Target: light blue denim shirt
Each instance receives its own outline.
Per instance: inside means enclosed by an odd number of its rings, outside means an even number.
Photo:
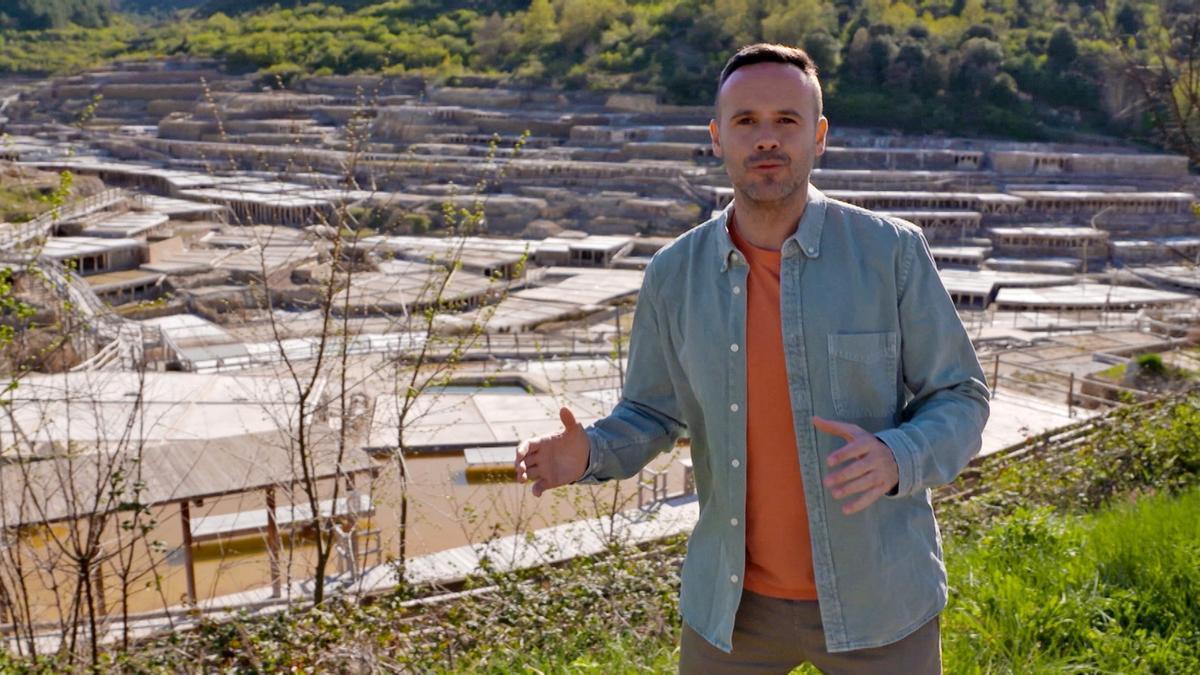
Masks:
[[[904,638],[940,612],[947,599],[946,574],[928,488],[951,481],[979,450],[991,398],[978,358],[936,269],[924,237],[917,226],[827,198],[810,185],[809,200],[796,232],[782,246],[781,307],[787,371],[809,524],[816,585],[828,650],[841,651],[879,646]],[[636,311],[623,398],[610,414],[586,429],[590,444],[589,466],[580,483],[632,477],[657,454],[671,447],[686,425],[690,437],[700,513],[682,570],[681,610],[685,621],[712,644],[729,652],[745,565],[746,443],[746,263],[728,236],[725,212],[693,229],[657,253],[647,268]],[[810,422],[813,415],[854,423],[875,434],[893,450],[899,471],[898,491],[858,513],[845,516],[821,480],[833,470],[823,460],[845,441],[817,431]]]

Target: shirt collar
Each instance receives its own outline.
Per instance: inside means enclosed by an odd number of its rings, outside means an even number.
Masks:
[[[781,251],[786,255],[790,247],[796,247],[810,258],[818,258],[820,251],[820,243],[827,205],[827,197],[810,183],[808,189],[806,206],[796,230],[785,241]],[[729,268],[731,257],[737,250],[730,236],[727,228],[729,219],[735,205],[732,201],[718,216],[717,226],[719,230],[718,243],[722,273]]]

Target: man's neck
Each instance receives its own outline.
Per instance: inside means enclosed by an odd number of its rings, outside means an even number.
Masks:
[[[735,224],[741,237],[750,244],[759,248],[774,250],[782,249],[783,244],[796,230],[807,205],[808,190],[807,185],[789,199],[774,203],[755,202],[735,192]]]

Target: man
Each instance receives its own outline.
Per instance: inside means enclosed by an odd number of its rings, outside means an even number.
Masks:
[[[785,672],[805,660],[828,672],[941,672],[938,615],[946,603],[947,582],[928,488],[951,481],[979,448],[990,405],[984,374],[917,227],[827,198],[807,182],[815,160],[825,149],[827,128],[815,66],[801,49],[759,44],[738,50],[722,71],[710,136],[734,186],[734,202],[717,217],[689,231],[658,253],[647,268],[635,316],[623,398],[610,415],[584,430],[565,407],[560,413],[565,431],[521,444],[515,465],[518,480],[531,482],[535,496],[557,486],[631,477],[672,442],[687,425],[701,512],[682,571],[681,608],[684,618],[680,672]]]

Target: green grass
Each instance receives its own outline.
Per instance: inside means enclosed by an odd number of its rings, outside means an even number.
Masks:
[[[40,192],[36,190],[10,186],[0,185],[0,222],[9,222],[18,223],[26,221],[36,216],[49,208],[43,201],[38,199]]]
[[[1123,381],[1126,369],[1126,364],[1122,363],[1118,363],[1102,371],[1097,372],[1095,376],[1117,382]]]
[[[1061,516],[1047,509],[1017,511],[977,540],[949,544],[947,556],[952,589],[950,605],[942,620],[946,672],[1134,672],[1167,673],[1200,672],[1200,491],[1194,489],[1177,497],[1153,496],[1087,516]]]

